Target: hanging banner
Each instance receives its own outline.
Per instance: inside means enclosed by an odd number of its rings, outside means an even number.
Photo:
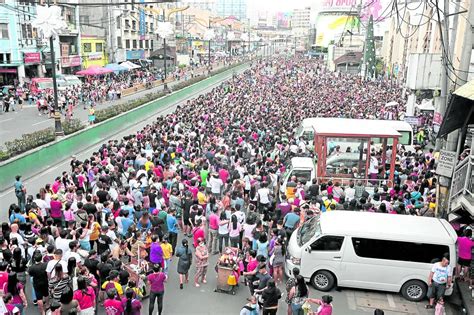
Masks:
[[[140,7],[139,14],[139,32],[140,40],[144,40],[145,38],[146,29],[145,20],[145,14],[144,10],[141,5]],[[144,0],[140,0],[140,3],[144,4],[145,2]]]

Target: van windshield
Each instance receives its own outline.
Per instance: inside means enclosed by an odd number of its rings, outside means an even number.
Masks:
[[[321,230],[319,218],[317,217],[313,217],[302,225],[298,231],[297,238],[297,242],[299,246],[302,246],[311,240],[315,235],[318,236],[321,234]]]

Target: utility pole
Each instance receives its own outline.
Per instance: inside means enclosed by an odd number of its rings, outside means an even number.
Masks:
[[[54,97],[53,104],[54,113],[55,129],[55,133],[56,137],[64,136],[64,132],[62,128],[61,120],[61,116],[59,112],[58,101],[58,92],[56,76],[56,64],[55,60],[54,41],[53,36],[51,36],[49,40],[50,45],[51,65],[52,69],[53,91],[53,99]],[[46,3],[50,6],[50,0]]]
[[[208,70],[210,73],[211,69],[211,39],[209,36],[208,45],[208,68],[209,68]],[[210,33],[211,25],[211,19],[209,16],[209,20],[208,24],[209,23],[208,25],[209,31]]]
[[[168,91],[168,88],[166,80],[167,78],[167,53],[166,40],[166,36],[163,36],[163,46],[164,64],[164,78],[163,82],[164,86],[164,91]],[[166,21],[165,8],[163,8],[163,23],[167,22]]]

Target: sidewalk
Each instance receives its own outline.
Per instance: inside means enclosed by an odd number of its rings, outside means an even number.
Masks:
[[[32,132],[50,127],[54,127],[54,120],[46,115],[39,115],[36,105],[27,105],[27,101],[22,110],[17,107],[15,112],[9,112],[0,114],[0,149],[7,142],[19,138],[23,134]],[[131,100],[143,97],[147,94],[163,90],[163,85],[152,88],[143,90],[114,101],[107,101],[103,103],[97,104],[96,109],[103,109],[118,104],[125,103]],[[88,109],[84,110],[81,104],[74,109],[73,117],[87,123],[88,115]],[[199,76],[207,73],[206,67],[196,70],[195,76]],[[168,87],[172,89],[177,84],[183,82],[183,80],[168,83]],[[217,70],[224,67],[223,63],[219,63],[213,66],[213,70]]]

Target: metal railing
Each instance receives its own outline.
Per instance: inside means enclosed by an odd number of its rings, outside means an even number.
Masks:
[[[330,181],[334,184],[338,182],[341,186],[345,187],[349,185],[352,181],[356,186],[358,182],[361,182],[364,187],[369,189],[372,188],[376,187],[380,188],[384,186],[393,187],[393,183],[390,180],[386,179],[372,179],[364,177],[365,178],[355,178],[339,177],[326,176],[322,177],[318,177],[319,181],[326,182]]]
[[[449,203],[451,204],[452,200],[456,197],[463,194],[469,194],[474,197],[474,155],[471,155],[465,159],[458,164],[454,170],[452,180],[450,194]]]

